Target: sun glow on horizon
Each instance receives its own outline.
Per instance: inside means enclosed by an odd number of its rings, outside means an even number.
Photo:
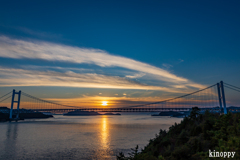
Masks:
[[[107,106],[108,104],[107,103],[109,102],[105,101],[102,101],[102,104],[103,106]]]

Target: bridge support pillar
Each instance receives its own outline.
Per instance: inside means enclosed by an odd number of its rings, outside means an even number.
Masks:
[[[12,97],[11,106],[10,112],[9,119],[12,120],[13,110],[14,103],[17,103],[17,111],[16,120],[20,119],[19,118],[19,111],[20,101],[21,95],[21,91],[17,92],[16,93],[15,89],[13,89]],[[15,97],[15,94],[18,94],[18,100],[16,101],[14,101]]]
[[[11,120],[12,118],[13,107],[14,103],[15,93],[15,89],[13,89],[12,96],[11,106],[9,119]]]
[[[225,97],[224,88],[223,81],[220,82],[221,86],[221,89],[222,99],[224,110],[224,114],[227,114],[226,104]]]
[[[20,102],[21,94],[21,90],[17,93],[18,95],[17,108],[17,113],[16,118],[18,121],[19,117],[19,110]]]
[[[218,96],[219,102],[219,106],[221,110],[221,113],[223,113],[222,102],[221,98],[222,100],[221,95],[221,86],[218,82],[217,84]]]

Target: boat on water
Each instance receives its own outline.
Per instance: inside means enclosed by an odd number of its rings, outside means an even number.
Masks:
[[[69,112],[62,115],[67,116],[89,116],[102,115],[97,112],[91,111],[71,111],[73,112]]]

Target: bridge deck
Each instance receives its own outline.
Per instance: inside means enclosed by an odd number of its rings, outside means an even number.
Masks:
[[[75,110],[82,111],[88,111],[105,112],[151,112],[168,111],[188,111],[192,109],[190,108],[89,108],[73,109],[68,108],[64,109],[34,109],[34,111],[38,111],[53,112],[64,112],[77,111]],[[210,108],[199,108],[202,110],[210,110],[208,109],[214,110],[218,110],[220,109]]]

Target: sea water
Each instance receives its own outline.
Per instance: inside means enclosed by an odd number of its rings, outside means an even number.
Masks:
[[[0,123],[0,159],[7,160],[26,160],[30,159],[43,160],[62,159],[85,160],[109,160],[116,159],[116,155],[120,152],[122,152],[126,155],[131,152],[130,148],[135,148],[138,144],[140,149],[147,145],[150,139],[155,137],[156,134],[158,134],[160,129],[167,129],[175,123],[180,123],[182,118],[163,117],[157,116],[152,117],[150,113],[123,113],[119,116],[115,115],[85,116],[72,116],[54,115],[54,118],[42,119],[32,119],[16,122],[8,122]]]

